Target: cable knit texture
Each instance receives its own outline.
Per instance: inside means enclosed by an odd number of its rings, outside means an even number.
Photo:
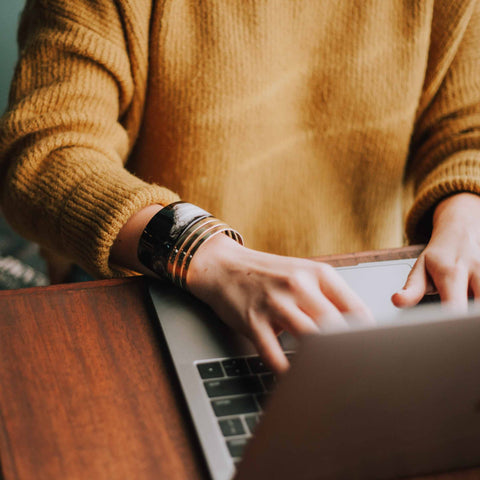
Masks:
[[[442,199],[458,191],[480,192],[480,10],[475,1],[298,0],[234,0],[230,1],[202,0],[32,0],[27,3],[19,31],[21,54],[11,91],[9,108],[0,123],[0,172],[2,209],[12,225],[28,238],[69,257],[97,276],[106,277],[125,273],[109,264],[109,250],[120,229],[133,213],[152,203],[167,204],[179,198],[198,204],[241,231],[249,247],[281,254],[304,256],[398,246],[405,242],[404,225],[412,242],[428,239],[432,209]]]

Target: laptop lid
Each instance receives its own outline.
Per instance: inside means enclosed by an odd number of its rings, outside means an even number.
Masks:
[[[480,464],[480,347],[480,312],[479,308],[459,318],[450,312],[441,311],[439,306],[421,307],[404,315],[402,321],[374,329],[351,330],[342,333],[310,336],[302,341],[289,373],[281,380],[247,449],[239,469],[239,479],[273,478],[278,479],[384,479],[451,470]]]

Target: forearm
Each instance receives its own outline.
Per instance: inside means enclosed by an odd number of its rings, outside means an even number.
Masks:
[[[110,259],[110,263],[118,266],[149,275],[155,275],[153,271],[142,265],[137,256],[138,244],[142,233],[149,222],[164,206],[158,205],[149,205],[133,215],[122,228],[115,240],[111,250]]]

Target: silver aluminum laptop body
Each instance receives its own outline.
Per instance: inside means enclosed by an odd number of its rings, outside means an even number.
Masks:
[[[480,310],[478,306],[460,318],[453,313],[432,305],[419,307],[407,315],[404,321],[375,328],[352,330],[342,333],[319,334],[303,339],[288,374],[279,383],[247,448],[239,468],[239,480],[268,479],[328,480],[387,479],[442,472],[480,465]]]
[[[243,337],[235,333],[220,321],[211,310],[188,294],[166,284],[154,282],[150,287],[151,297],[193,420],[213,480],[225,480],[231,478],[235,471],[235,467],[211,405],[196,367],[197,362],[204,360],[229,358],[256,354],[252,345]],[[336,269],[369,306],[376,317],[387,323],[392,322],[400,313],[391,303],[390,298],[392,294],[402,287],[416,259],[400,260],[360,264],[352,267],[343,267]],[[293,350],[296,346],[295,341],[287,335],[282,335],[281,340],[285,350]]]

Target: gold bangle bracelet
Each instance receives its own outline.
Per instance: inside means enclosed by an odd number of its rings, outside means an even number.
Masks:
[[[179,275],[180,267],[184,264],[189,251],[192,244],[197,242],[205,233],[212,228],[214,228],[222,222],[213,217],[208,217],[190,226],[176,244],[169,257],[167,264],[167,272],[169,273],[171,280],[175,282]]]
[[[199,236],[196,242],[192,245],[190,250],[186,253],[185,259],[178,272],[179,286],[182,288],[186,288],[187,273],[192,259],[195,253],[201,245],[217,234],[227,232],[229,228],[225,223],[224,226],[218,225],[207,230],[205,232],[201,237]]]
[[[217,233],[223,233],[243,245],[243,240],[240,234],[224,223],[214,217],[206,211],[192,204],[182,201],[178,201],[165,206],[149,221],[141,235],[137,248],[137,256],[140,263],[161,277],[167,279],[178,286],[185,288],[188,269],[193,256],[203,242]]]
[[[191,224],[180,236],[175,243],[173,248],[170,253],[168,257],[166,267],[168,275],[171,281],[174,277],[176,268],[175,266],[179,260],[182,261],[185,254],[185,248],[186,244],[194,233],[203,227],[205,223],[201,220],[208,220],[208,224],[212,221],[217,221],[214,217],[211,216],[204,219],[201,219]]]
[[[225,234],[242,245],[243,245],[243,239],[241,235],[223,222],[213,217],[207,217],[195,222],[186,229],[179,238],[169,256],[167,263],[167,272],[170,279],[173,283],[183,289],[187,289],[186,280],[189,266],[194,254],[205,241],[217,234],[221,233]]]

